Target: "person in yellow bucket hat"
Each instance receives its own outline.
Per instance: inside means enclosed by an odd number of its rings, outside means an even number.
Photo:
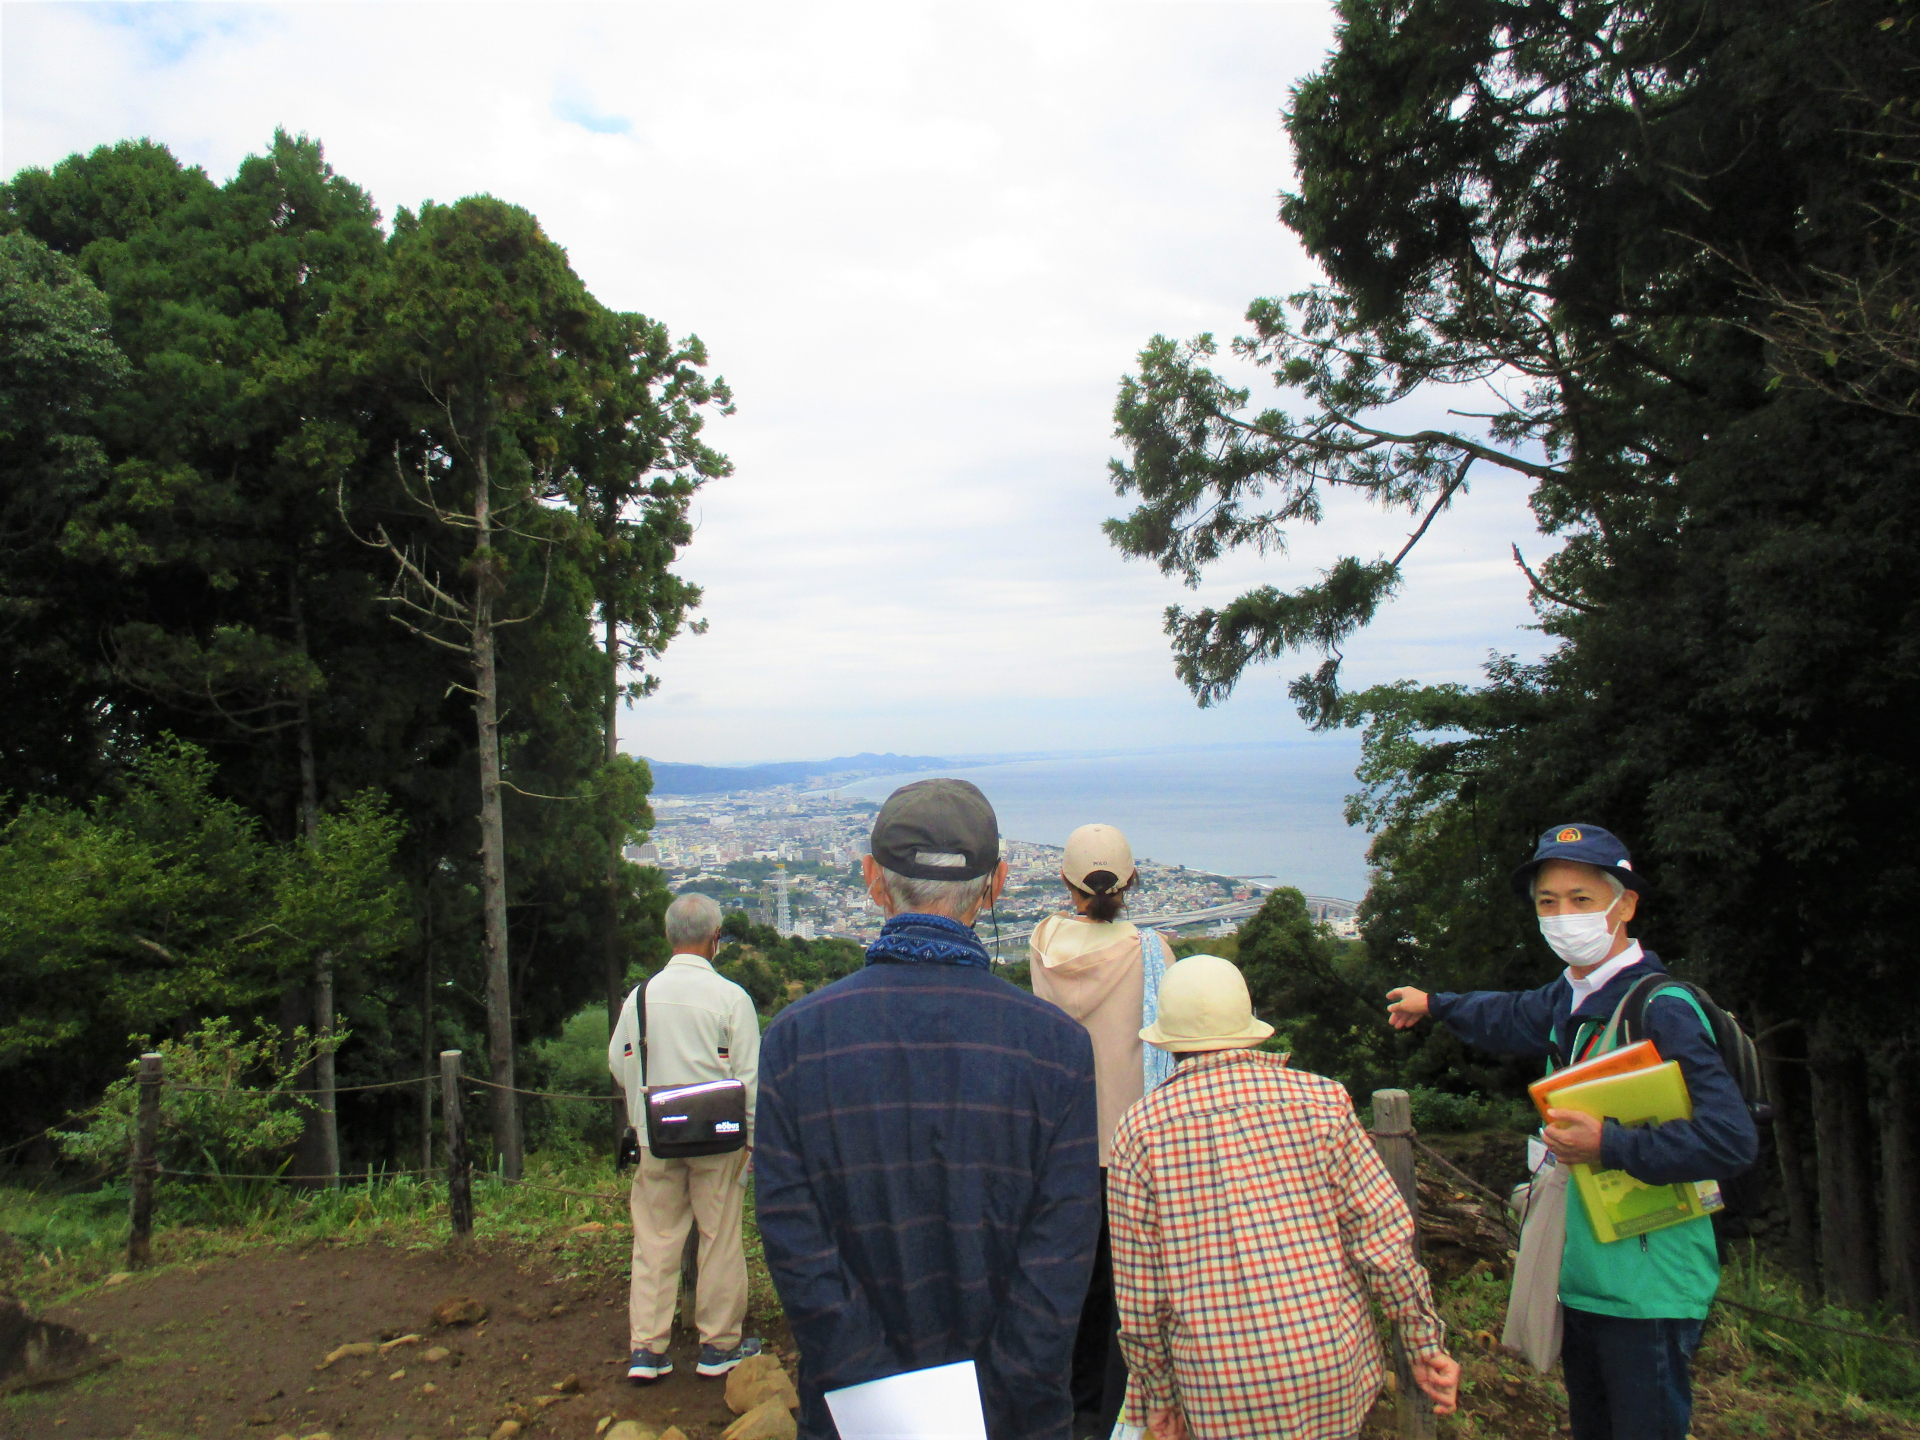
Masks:
[[[1368,1296],[1399,1326],[1412,1356],[1414,1377],[1441,1415],[1454,1410],[1460,1368],[1446,1353],[1425,1270],[1413,1255],[1413,1220],[1339,1083],[1288,1067],[1285,1057],[1256,1049],[1274,1030],[1255,1016],[1242,972],[1224,958],[1198,953],[1170,967],[1160,988],[1158,1017],[1140,1037],[1177,1057],[1175,1075],[1128,1110],[1115,1133],[1109,1170],[1109,1208],[1121,1342],[1130,1376],[1122,1428],[1143,1427],[1160,1440],[1248,1440],[1279,1434],[1294,1440],[1352,1440],[1383,1384],[1386,1367]]]

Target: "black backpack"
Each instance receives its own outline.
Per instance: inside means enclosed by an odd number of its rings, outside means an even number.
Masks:
[[[1754,1163],[1736,1175],[1719,1177],[1725,1208],[1712,1216],[1723,1254],[1727,1240],[1747,1237],[1751,1223],[1765,1208],[1767,1180],[1774,1159],[1773,1110],[1755,1042],[1734,1016],[1720,1007],[1703,987],[1664,973],[1639,978],[1616,1007],[1608,1027],[1623,1045],[1645,1038],[1645,1009],[1656,993],[1678,989],[1692,998],[1707,1018],[1716,1050],[1734,1079],[1754,1121],[1759,1142]]]

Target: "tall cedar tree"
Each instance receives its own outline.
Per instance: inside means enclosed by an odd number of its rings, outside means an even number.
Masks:
[[[1140,504],[1107,528],[1116,544],[1192,581],[1228,548],[1282,543],[1288,524],[1317,520],[1325,486],[1351,488],[1420,519],[1398,556],[1344,558],[1303,589],[1260,588],[1222,607],[1168,611],[1177,669],[1204,704],[1227,694],[1248,665],[1306,647],[1324,657],[1291,691],[1310,722],[1370,726],[1358,815],[1380,826],[1367,936],[1441,985],[1539,984],[1553,965],[1518,922],[1503,876],[1546,824],[1581,817],[1627,834],[1662,887],[1648,936],[1761,1026],[1779,1058],[1808,1060],[1810,1091],[1781,1064],[1785,1133],[1810,1122],[1819,1171],[1811,1186],[1784,1142],[1781,1178],[1799,1249],[1834,1298],[1863,1309],[1883,1296],[1916,1312],[1913,1041],[1892,1022],[1913,1000],[1916,812],[1907,716],[1917,698],[1913,643],[1914,421],[1884,399],[1884,377],[1809,383],[1805,358],[1782,348],[1776,297],[1884,273],[1892,255],[1911,255],[1912,145],[1867,119],[1903,96],[1916,59],[1910,28],[1866,3],[1475,5],[1346,0],[1335,54],[1295,92],[1288,117],[1300,181],[1281,213],[1326,271],[1327,283],[1287,300],[1256,301],[1237,349],[1305,404],[1247,414],[1247,396],[1208,369],[1215,342],[1153,340],[1119,396],[1116,486]],[[1407,549],[1467,489],[1477,466],[1528,477],[1536,517],[1561,550],[1527,575],[1555,652],[1536,667],[1497,660],[1485,689],[1392,687],[1352,697],[1338,690],[1340,647],[1396,590]],[[1405,416],[1455,409],[1432,426]]]

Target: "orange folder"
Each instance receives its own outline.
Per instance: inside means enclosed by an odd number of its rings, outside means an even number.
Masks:
[[[1530,1083],[1529,1091],[1544,1124],[1551,1102],[1551,1094],[1577,1084],[1660,1065],[1662,1060],[1652,1042],[1645,1040],[1604,1053]]]

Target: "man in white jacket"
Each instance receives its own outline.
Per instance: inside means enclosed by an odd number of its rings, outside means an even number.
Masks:
[[[638,988],[626,998],[609,1044],[609,1068],[625,1092],[628,1114],[642,1145],[630,1195],[633,1241],[630,1293],[630,1379],[648,1383],[672,1373],[668,1350],[682,1255],[690,1221],[699,1229],[698,1279],[693,1311],[701,1341],[697,1374],[720,1377],[761,1349],[760,1340],[742,1337],[747,1303],[747,1277],[741,1228],[745,1175],[752,1151],[760,1042],[759,1019],[747,991],[717,973],[711,963],[720,943],[721,909],[709,896],[686,892],[668,906],[664,925],[674,956],[645,986],[647,1035],[640,1035]],[[657,1159],[646,1148],[645,1090],[648,1085],[682,1085],[731,1078],[743,1081],[746,1093],[746,1147],[730,1154]]]

